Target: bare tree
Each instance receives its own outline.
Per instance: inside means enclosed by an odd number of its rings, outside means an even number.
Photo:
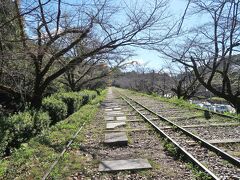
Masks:
[[[20,68],[21,71],[27,74],[27,81],[24,85],[27,89],[26,97],[31,103],[32,107],[40,108],[44,92],[51,82],[58,78],[72,68],[82,63],[92,57],[107,53],[111,53],[126,46],[133,45],[146,45],[162,41],[168,35],[159,36],[155,36],[154,30],[159,27],[163,27],[167,19],[166,10],[166,1],[164,0],[150,2],[146,2],[144,7],[141,7],[137,4],[132,7],[126,3],[124,8],[121,8],[111,1],[107,0],[94,1],[80,1],[77,5],[60,0],[38,0],[30,4],[27,1],[20,5],[20,1],[14,1],[16,9],[16,13],[15,20],[17,20],[20,31],[20,36],[17,41],[21,43],[22,49],[21,49],[23,64],[29,68],[28,72],[25,68]],[[76,56],[71,56],[72,49],[83,42],[91,42],[89,46]],[[20,94],[19,90],[9,84],[1,83],[0,88],[13,94]],[[6,23],[0,24],[2,28]],[[64,66],[59,65],[64,61]]]
[[[159,50],[167,56],[193,70],[195,75],[198,80],[204,87],[217,96],[224,98],[233,105],[238,113],[240,113],[240,93],[239,82],[240,74],[238,73],[239,69],[239,55],[240,39],[239,6],[240,1],[231,1],[197,0],[192,2],[195,13],[203,13],[206,18],[208,18],[208,22],[198,27],[191,30],[190,35],[188,34],[187,40],[183,43],[178,45],[172,44],[163,50]]]
[[[175,63],[173,66],[173,64],[167,68],[169,72],[170,78],[171,76],[172,83],[169,84],[171,88],[171,91],[175,93],[177,97],[179,99],[181,98],[186,100],[191,98],[194,97],[198,90],[200,86],[200,84],[195,76],[193,71],[187,67],[181,66],[180,66]]]
[[[157,76],[157,80],[155,84],[155,89],[156,89],[155,91],[159,94],[164,97],[168,97],[172,96],[171,93],[171,84],[173,83],[172,78],[171,79],[168,69],[166,72],[166,68],[162,68],[158,71]]]
[[[79,91],[85,87],[87,86],[92,88],[95,87],[95,89],[100,85],[98,82],[96,85],[96,81],[107,80],[106,77],[110,76],[115,70],[123,68],[128,65],[132,63],[130,62],[125,62],[126,60],[127,59],[120,56],[116,56],[115,53],[113,57],[108,54],[104,54],[99,56],[94,56],[82,62],[82,63],[77,66],[73,67],[64,73],[63,77],[60,81],[68,87],[73,91]],[[110,58],[111,60],[116,59],[114,64],[108,63],[107,62]],[[102,83],[106,84],[106,82],[102,81]]]
[[[157,71],[147,67],[147,64],[135,63],[133,67],[132,66],[132,71],[123,73],[119,77],[115,77],[114,84],[115,85],[119,87],[131,89],[139,91],[148,93],[149,94],[155,93],[159,94],[163,96],[166,94],[169,94],[170,88],[169,88],[171,83],[169,78],[171,78],[169,74],[162,71]]]

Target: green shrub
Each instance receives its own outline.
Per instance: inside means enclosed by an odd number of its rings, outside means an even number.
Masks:
[[[191,170],[194,175],[196,180],[210,180],[213,178],[210,176],[205,172],[200,169],[198,169],[200,168],[191,163],[187,163],[187,168]]]
[[[99,94],[100,96],[101,92],[105,89],[99,88],[98,88],[95,90],[98,96]]]
[[[74,92],[67,92],[63,93],[58,93],[54,95],[56,98],[61,99],[65,104],[66,102],[67,108],[67,114],[68,116],[75,112],[76,111],[82,106],[83,102],[83,97],[78,94],[80,93]]]
[[[29,110],[15,114],[9,117],[5,117],[1,116],[0,119],[0,156],[9,155],[14,148],[19,148],[21,144],[26,142],[32,137],[46,129],[50,126],[63,119],[67,116],[80,109],[80,107],[96,97],[97,93],[94,91],[90,91],[86,90],[79,92],[70,92],[58,93],[51,96],[43,99],[43,103],[42,110],[40,111]]]
[[[0,122],[1,123],[0,134],[0,156],[11,154],[10,153],[13,148],[18,148],[21,144],[21,143],[25,142],[38,133],[44,129],[48,128],[49,126],[50,120],[49,115],[45,112],[40,112],[42,111],[37,112],[31,111],[24,111],[26,112],[21,112],[7,118],[2,118]]]
[[[1,126],[1,134],[0,147],[1,153],[0,151],[1,156],[5,154],[10,154],[11,149],[17,147],[19,147],[22,142],[24,142],[30,138],[28,137],[31,137],[33,133],[33,117],[30,112],[20,112],[22,113],[14,114],[14,115],[4,119],[3,126]]]
[[[67,106],[62,100],[58,99],[53,96],[51,96],[43,99],[42,107],[44,111],[48,111],[49,115],[51,118],[51,124],[54,124],[59,121],[63,119],[67,116]]]
[[[169,154],[170,155],[177,159],[178,159],[179,155],[179,153],[177,147],[175,147],[175,145],[170,142],[166,141],[164,143],[164,148]]]
[[[88,102],[92,100],[97,96],[97,92],[95,91],[88,90],[84,90],[82,91],[81,92],[80,90],[79,95],[83,97],[83,105],[87,104]]]
[[[2,121],[1,119],[0,134],[0,157],[4,156],[7,152],[6,153],[7,149],[9,152],[9,148],[7,148],[10,141],[11,143],[12,139],[12,136],[10,130],[7,129],[6,120]],[[4,126],[2,123],[3,121],[5,124]]]
[[[86,104],[97,96],[97,92],[96,91],[84,90],[85,91],[75,92],[71,92],[57,93],[51,96],[55,97],[54,98],[62,100],[67,106],[67,114],[68,116],[77,111],[81,106]]]
[[[38,112],[34,112],[33,117],[34,115],[34,129],[35,133],[41,132],[41,131],[49,128],[51,122],[50,119],[49,114],[47,112],[39,111]]]
[[[13,140],[15,140],[16,141],[12,143],[14,143],[23,142],[30,137],[28,136],[31,135],[33,131],[34,123],[34,118],[30,112],[26,111],[27,112],[21,112],[12,116],[11,115],[8,119],[9,124],[13,127],[10,127],[10,130],[13,136]]]
[[[54,126],[53,126],[43,133],[33,138],[26,144],[25,143],[9,157],[0,162],[0,179],[41,179],[44,172],[46,172],[54,161],[60,154],[62,150],[72,137],[73,133],[77,131],[83,124],[85,122],[89,123],[93,118],[98,110],[100,102],[104,100],[107,91],[103,91],[101,95],[96,98],[87,105],[80,108],[80,110]],[[65,153],[64,158],[63,157],[50,175],[49,179],[63,179],[71,172],[76,168],[76,164],[82,164],[80,163],[76,163],[75,154],[71,153],[70,152],[71,158],[64,159],[69,156]],[[75,140],[76,144],[77,144],[85,139],[84,131],[78,135]],[[80,148],[73,144],[72,144],[71,148]],[[66,164],[72,165],[64,169],[63,165],[66,166]]]

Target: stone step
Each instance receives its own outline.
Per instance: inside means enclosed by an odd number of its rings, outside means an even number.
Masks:
[[[102,105],[103,105],[107,108],[119,108],[119,105],[110,103],[102,103]]]
[[[120,107],[116,107],[112,109],[115,111],[120,111],[122,109]]]
[[[140,131],[152,131],[153,129],[146,128],[142,129],[141,129],[135,128],[137,129],[126,129],[112,130],[109,129],[108,131],[107,129],[103,131],[107,132],[127,132]]]
[[[113,113],[118,112],[122,109],[120,108],[105,108],[105,112],[108,113]]]
[[[105,115],[104,120],[109,121],[115,121],[117,119],[113,116],[106,116]]]
[[[126,146],[128,143],[128,139],[126,133],[127,132],[106,132],[105,134],[105,138],[104,143],[110,145],[122,146]]]
[[[126,121],[127,120],[126,116],[119,116],[121,117],[116,117],[116,120],[119,121]]]
[[[138,116],[138,114],[126,114],[126,116]]]
[[[126,122],[108,122],[106,125],[106,129],[113,129],[119,127],[127,125],[126,124]]]
[[[111,171],[131,170],[148,169],[152,168],[147,159],[129,159],[125,160],[110,160],[102,161],[100,162],[98,170],[102,172]]]
[[[127,120],[126,116],[105,116],[104,119],[106,121],[127,121]]]
[[[138,119],[134,120],[126,120],[126,122],[144,122],[146,121],[140,120],[136,120]]]
[[[110,111],[106,112],[106,115],[109,116],[122,116],[125,114],[123,112],[119,111]]]

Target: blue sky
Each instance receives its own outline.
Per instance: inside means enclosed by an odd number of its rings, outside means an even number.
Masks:
[[[152,51],[144,49],[139,48],[135,48],[136,52],[134,53],[139,54],[131,59],[136,60],[137,60],[142,64],[148,63],[146,65],[146,66],[152,69],[158,70],[162,68],[166,63],[166,61],[160,56],[162,55],[156,52],[157,51]],[[187,4],[187,0],[170,0],[170,10],[173,14],[174,18],[173,19],[177,20],[182,17],[183,14],[185,10]],[[188,19],[184,20],[183,26],[187,27],[187,24],[191,24],[192,25],[196,24],[196,25],[201,21],[207,20],[205,18],[200,15],[199,15],[196,17],[186,18]]]
[[[160,58],[161,55],[155,51],[153,51],[145,49],[138,48],[134,48],[136,56],[132,57],[130,60],[138,61],[142,64],[146,64],[147,67],[157,70],[162,68],[166,62],[161,56]],[[170,6],[169,10],[171,14],[173,14],[174,17],[171,19],[176,20],[180,19],[183,14],[187,4],[188,0],[169,0],[169,6]],[[183,26],[187,27],[187,24],[189,24],[193,25],[199,23],[199,22],[201,18],[197,17],[199,19],[196,19],[196,17],[191,17],[189,20],[189,18],[184,21]],[[75,3],[78,2],[79,4],[79,0],[70,0],[68,1],[64,1],[67,2]],[[30,1],[24,0],[29,3]],[[124,0],[127,2],[128,2],[128,0]],[[138,1],[141,2],[141,1],[142,0]],[[135,0],[137,1],[139,0]]]
[[[165,64],[165,60],[160,57],[161,55],[155,51],[148,50],[139,48],[135,48],[137,56],[133,57],[134,61],[135,60],[141,61],[139,62],[143,64],[147,63],[147,65],[146,66],[150,68],[156,69],[156,70],[161,68]],[[170,3],[170,11],[173,12],[174,15],[178,20],[179,16],[180,18],[184,12],[187,2],[187,0],[171,0]]]

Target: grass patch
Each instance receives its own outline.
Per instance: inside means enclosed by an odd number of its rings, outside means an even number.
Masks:
[[[126,91],[130,94],[142,96],[149,97],[154,99],[159,100],[163,102],[167,102],[173,104],[177,106],[184,107],[190,109],[194,109],[199,106],[192,104],[185,100],[176,98],[177,97],[169,98],[162,97],[156,94],[157,93],[149,94],[143,93],[135,91],[129,90],[123,90]],[[122,90],[120,89],[118,88],[118,90]]]
[[[163,143],[165,144],[163,144],[165,152],[166,150],[167,152],[170,156],[174,157],[174,159],[179,159],[180,155],[180,153],[177,147],[172,143],[167,140],[164,140]]]
[[[198,169],[200,168],[198,168],[191,163],[187,163],[187,168],[188,168],[192,171],[194,175],[196,180],[210,180],[213,178],[210,176],[206,173],[200,170]]]
[[[22,144],[20,148],[14,151],[11,157],[6,158],[0,161],[0,179],[41,179],[44,174],[59,155],[64,148],[67,143],[75,133],[83,124],[85,121],[87,125],[94,117],[97,111],[101,101],[105,98],[106,92],[105,90],[102,94],[91,101],[86,105],[80,108],[77,112],[73,114],[63,121],[59,122],[48,130],[44,131],[41,135],[31,139],[28,143]],[[82,156],[81,158],[76,154],[70,153],[65,153],[64,157],[60,160],[59,164],[55,167],[50,177],[50,178],[55,179],[66,177],[71,169],[77,168],[75,169],[81,168],[85,165],[81,162],[85,162]],[[80,142],[84,140],[84,134],[80,134],[76,137],[75,142]],[[71,165],[67,167],[64,166],[69,163],[71,162]],[[75,147],[78,145],[74,144],[74,145]],[[77,162],[80,161],[81,163]]]
[[[157,93],[149,94],[143,93],[131,90],[125,89],[124,88],[125,93],[127,92],[129,94],[141,96],[143,96],[158,100],[160,101],[169,103],[169,105],[174,105],[180,107],[181,107],[192,110],[199,110],[194,112],[198,113],[195,115],[197,115],[204,113],[200,111],[205,110],[207,110],[208,109],[201,108],[197,105],[196,104],[192,104],[189,102],[185,100],[176,98],[177,97],[169,98],[162,97],[156,94]],[[233,113],[227,112],[225,112],[224,115],[230,116],[227,118],[233,118],[239,122],[240,120],[240,114]],[[211,112],[210,110],[210,113],[217,114],[214,112]],[[222,98],[214,98],[219,100]],[[122,91],[120,90],[122,89],[118,88],[116,89]],[[221,113],[217,113],[218,114],[222,114]],[[225,121],[228,122],[228,120]],[[219,115],[218,117],[220,117]]]
[[[187,162],[187,163],[187,168],[190,169],[194,176],[196,180],[208,180],[212,179],[208,174],[201,170],[196,166],[192,163],[187,161],[184,157],[185,156],[181,154],[179,150],[175,145],[168,141],[164,140],[164,147],[165,151],[167,151],[169,155],[173,157],[175,159],[177,159],[183,161]]]

